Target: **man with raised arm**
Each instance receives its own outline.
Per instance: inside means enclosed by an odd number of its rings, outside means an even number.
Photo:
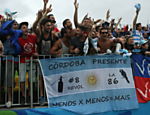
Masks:
[[[136,14],[133,21],[133,30],[132,35],[134,39],[135,44],[136,43],[140,43],[140,40],[144,39],[144,38],[142,34],[142,30],[141,32],[142,28],[142,27],[141,23],[137,23],[138,15],[139,17],[140,8],[140,4],[136,4]]]
[[[77,0],[75,0],[74,3],[75,10],[74,15],[74,23],[76,28],[81,25],[86,26],[86,29],[88,27],[90,31],[92,28],[93,23],[91,19],[92,18],[88,18],[88,14],[86,14],[86,15],[83,19],[81,23],[78,22],[78,11],[79,3],[77,3]]]
[[[55,32],[53,31],[52,33],[53,27],[54,24],[51,22],[54,22],[54,16],[52,20],[52,16],[48,17],[47,18],[47,14],[51,12],[52,11],[51,4],[47,9],[46,6],[48,2],[48,0],[43,0],[44,2],[44,6],[43,10],[40,10],[38,11],[36,20],[33,25],[33,31],[36,33],[38,41],[37,39],[37,49],[39,50],[37,50],[40,55],[39,59],[40,58],[45,58],[50,57],[50,50],[52,47],[55,41],[56,41],[58,40],[54,38],[55,35],[54,34]],[[39,75],[40,76],[39,79],[40,94],[39,101],[40,105],[44,105],[46,100],[44,96],[44,86],[42,74],[41,69],[38,70],[40,70]]]

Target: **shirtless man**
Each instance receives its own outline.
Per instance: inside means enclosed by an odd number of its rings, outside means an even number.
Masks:
[[[99,53],[101,54],[106,53],[112,53],[113,51],[113,47],[114,49],[115,44],[121,40],[120,38],[116,39],[113,39],[109,37],[109,30],[106,28],[101,28],[100,31],[100,36],[98,42],[98,46],[100,49]]]

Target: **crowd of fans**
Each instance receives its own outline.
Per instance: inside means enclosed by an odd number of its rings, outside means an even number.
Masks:
[[[136,8],[136,13],[133,22],[133,27],[131,28],[127,25],[120,28],[119,26],[121,23],[122,17],[116,22],[114,18],[109,22],[110,14],[109,9],[106,14],[106,20],[98,19],[96,21],[87,15],[86,14],[81,23],[78,22],[78,9],[79,5],[76,0],[74,2],[74,6],[75,10],[74,15],[74,22],[75,28],[73,28],[72,23],[69,18],[63,21],[63,28],[59,30],[56,25],[57,25],[56,19],[53,14],[49,14],[52,12],[52,4],[47,9],[48,0],[43,0],[44,4],[44,8],[38,11],[37,16],[32,28],[28,29],[28,22],[22,22],[19,25],[15,19],[14,21],[10,15],[7,19],[2,16],[0,16],[0,56],[7,55],[14,55],[12,56],[21,55],[21,61],[20,69],[23,71],[20,72],[21,80],[20,78],[21,83],[21,87],[22,97],[24,97],[24,89],[25,73],[21,68],[25,68],[25,64],[28,59],[32,56],[46,55],[50,55],[52,58],[68,56],[81,56],[101,54],[109,54],[113,53],[118,54],[125,56],[130,56],[133,54],[137,54],[150,55],[150,25],[144,26],[143,27],[141,23],[137,23],[138,16],[140,12],[140,8]],[[8,102],[11,102],[11,96],[8,96]],[[43,97],[42,92],[40,97]],[[9,77],[13,75],[8,74]]]

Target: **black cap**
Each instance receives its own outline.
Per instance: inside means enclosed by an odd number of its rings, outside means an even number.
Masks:
[[[111,23],[105,22],[102,24],[102,27],[106,28],[110,26],[108,25]]]
[[[29,25],[28,22],[22,22],[19,24],[19,28],[20,30],[23,25],[29,26],[27,25]]]

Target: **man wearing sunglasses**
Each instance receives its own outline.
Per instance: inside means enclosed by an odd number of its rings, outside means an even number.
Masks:
[[[110,34],[108,28],[106,28],[102,27],[99,32],[101,33],[99,33],[100,35],[98,42],[98,46],[100,49],[99,53],[102,54],[108,53],[112,53],[114,51],[115,45],[117,42],[122,42],[120,40],[122,39],[118,38],[120,39],[114,39],[110,38]]]

